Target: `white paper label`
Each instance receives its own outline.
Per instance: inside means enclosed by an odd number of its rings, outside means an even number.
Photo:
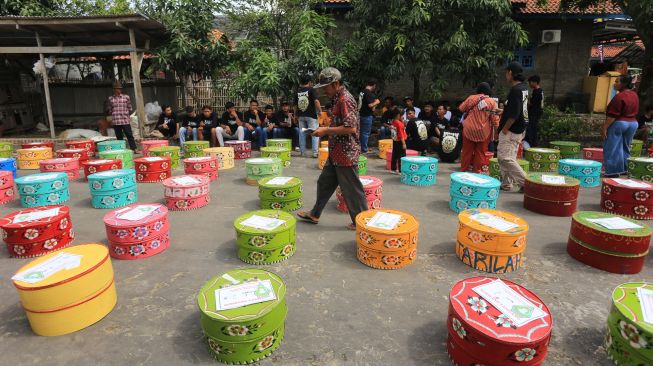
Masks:
[[[363,186],[366,186],[374,182],[374,180],[365,178],[360,178],[360,180]]]
[[[481,212],[474,214],[469,217],[483,225],[505,232],[509,231],[520,226],[516,224],[508,221],[507,221],[500,217],[488,213]]]
[[[247,226],[259,229],[268,231],[273,230],[287,222],[284,220],[273,218],[265,217],[254,215],[241,222],[241,225]]]
[[[596,162],[592,161],[581,159],[569,159],[566,161],[570,164],[579,165],[594,165],[595,163]]]
[[[609,217],[611,218],[589,219],[586,220],[604,227],[605,228],[610,230],[633,229],[638,229],[643,227],[620,217]]]
[[[639,300],[643,316],[644,323],[645,322],[653,325],[653,290],[646,289],[641,287],[637,289],[637,293]]]
[[[146,157],[142,159],[148,162],[156,162],[166,160],[160,157]]]
[[[60,207],[50,209],[22,214],[16,215],[13,219],[12,223],[16,224],[24,222],[29,222],[39,220],[45,218],[53,217],[59,214]]]
[[[173,181],[178,184],[184,186],[198,184],[201,182],[192,177],[184,176],[181,177],[179,177],[173,178]]]
[[[543,175],[541,176],[542,182],[549,184],[553,184],[557,185],[566,183],[565,178],[564,176],[552,175]]]
[[[227,273],[226,273],[222,275],[222,277],[229,281],[233,284],[235,285],[239,283],[239,281],[234,278]]]
[[[53,179],[57,179],[60,175],[57,173],[47,173],[43,174],[37,174],[29,176],[24,177],[23,180],[25,182],[31,182],[44,181]]]
[[[12,280],[16,280],[32,284],[39,282],[63,270],[69,270],[80,266],[82,257],[81,255],[66,253],[59,253],[59,254],[25,271],[18,273],[12,277]]]
[[[500,311],[504,315],[508,316],[515,326],[520,327],[532,321],[546,316],[547,314],[540,308],[508,286],[498,278],[498,280],[473,288],[473,290]]]
[[[483,184],[491,181],[488,179],[483,178],[473,174],[467,173],[463,173],[458,175],[459,178],[475,183],[479,184]]]
[[[139,205],[135,207],[130,208],[123,212],[120,212],[116,217],[120,219],[132,221],[136,221],[141,220],[146,217],[152,214],[155,210],[159,208],[159,206],[151,205]]]
[[[216,308],[218,311],[238,308],[253,304],[276,300],[276,296],[270,280],[262,280],[264,281],[247,282],[242,284],[215,290]]]
[[[274,185],[284,185],[291,181],[294,178],[292,177],[275,177],[267,182],[267,184]]]
[[[653,162],[653,158],[636,158],[633,160],[640,162],[652,163]]]
[[[651,188],[651,185],[644,182],[636,181],[637,180],[618,178],[614,178],[613,180],[619,184],[627,186],[633,188]]]
[[[400,215],[390,213],[382,212],[377,212],[369,221],[365,226],[388,230],[393,230],[397,225],[401,219]]]

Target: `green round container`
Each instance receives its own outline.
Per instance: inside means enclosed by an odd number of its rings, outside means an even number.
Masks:
[[[358,170],[359,176],[368,174],[367,173],[367,157],[366,157],[362,155],[359,156],[358,165]]]
[[[278,158],[282,160],[283,166],[287,167],[291,165],[290,159],[291,161],[291,150],[286,148],[275,146],[264,147],[260,148],[261,156],[263,157],[267,157]]]
[[[203,285],[197,297],[200,314],[200,322],[210,352],[217,361],[229,364],[249,364],[260,360],[272,354],[280,345],[284,332],[284,323],[288,311],[285,299],[286,288],[282,279],[274,273],[260,269],[236,269],[215,277],[210,280]],[[251,286],[231,293],[255,293],[259,296],[267,298],[272,290],[275,299],[224,310],[218,310],[219,291],[237,290],[237,286]]]
[[[296,219],[290,214],[286,212],[278,210],[258,210],[239,216],[234,222],[234,226],[237,236],[236,242],[237,246],[238,256],[241,260],[249,264],[271,264],[283,261],[293,255],[295,251],[295,233]],[[266,230],[242,224],[241,223],[254,216],[277,219],[284,221],[281,225],[270,230]]]
[[[180,148],[177,146],[157,146],[149,150],[149,155],[153,157],[156,156],[167,156],[171,158],[171,165],[172,169],[177,169],[180,165]]]
[[[537,172],[558,173],[558,163],[556,162],[544,162],[538,161],[540,162],[530,162],[529,167],[529,171],[533,172]]]
[[[558,149],[560,152],[560,158],[576,158],[580,157],[581,149],[581,145],[579,142],[565,141],[551,141],[550,146],[554,149]]]
[[[630,146],[630,156],[633,157],[640,157],[642,153],[643,147],[643,141],[641,140],[633,139]]]
[[[557,162],[560,158],[560,151],[556,149],[542,148],[530,148],[524,151],[524,158],[531,163],[538,162],[544,163],[545,162]],[[531,164],[531,169],[534,166]]]
[[[13,158],[14,156],[13,151],[0,151],[0,158]]]
[[[286,183],[280,184],[270,184],[269,182],[275,183],[281,179],[285,180],[290,177],[275,177],[271,178],[265,178],[258,181],[261,209],[273,209],[287,211],[294,211],[301,208],[303,195],[301,179],[294,177]]]
[[[653,158],[645,157],[632,157],[627,159],[628,163],[628,173],[630,178],[640,179],[649,182],[653,182]]]
[[[122,162],[122,169],[131,169],[134,167],[133,156],[133,151],[128,149],[122,150],[104,150],[99,152],[99,158],[102,159],[112,160],[113,159],[120,159]]]
[[[501,180],[501,176],[499,164],[497,158],[491,158],[490,161],[489,170],[489,174],[490,176],[495,178]],[[530,164],[527,160],[518,159],[517,161],[520,166],[524,171],[526,173],[528,173]]]
[[[6,158],[13,157],[13,142],[7,141],[0,141],[0,158]]]
[[[267,147],[281,147],[286,149],[290,151],[292,150],[292,139],[269,139],[266,141]]]
[[[210,147],[209,141],[186,141],[183,147],[184,151],[184,155],[186,158],[195,157],[202,157],[206,155],[203,150]]]
[[[283,173],[283,167],[281,159],[274,157],[262,157],[260,158],[250,158],[245,160],[246,172],[246,182],[251,185],[257,185],[259,180],[266,178],[270,178],[278,176]]]

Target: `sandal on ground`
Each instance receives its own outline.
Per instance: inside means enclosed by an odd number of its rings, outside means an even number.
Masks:
[[[349,230],[355,231],[356,229],[356,225],[352,223],[349,224],[345,227]]]
[[[300,220],[314,224],[318,224],[319,221],[320,220],[313,217],[312,217],[310,213],[305,211],[301,211],[296,214],[297,216]]]

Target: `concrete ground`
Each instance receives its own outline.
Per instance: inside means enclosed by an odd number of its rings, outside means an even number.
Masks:
[[[287,286],[288,313],[285,338],[278,350],[259,364],[264,365],[451,365],[445,348],[448,293],[453,284],[463,278],[482,274],[461,263],[454,252],[457,217],[448,207],[449,175],[456,166],[441,164],[436,186],[420,188],[406,186],[384,169],[384,161],[370,157],[367,173],[385,180],[382,206],[411,212],[420,222],[418,258],[414,264],[396,271],[375,270],[359,263],[356,258],[354,233],[345,229],[349,216],[336,211],[334,196],[318,226],[297,223],[297,253],[287,261],[266,268],[280,274]],[[211,185],[212,204],[196,211],[170,213],[172,242],[167,251],[155,257],[134,261],[113,260],[118,296],[117,307],[99,323],[73,334],[52,338],[35,336],[31,331],[9,277],[28,260],[11,259],[5,252],[0,259],[0,352],[3,365],[211,365],[216,363],[210,356],[202,340],[196,296],[202,284],[213,276],[245,265],[235,255],[235,233],[231,223],[238,215],[258,209],[257,188],[244,185],[244,161],[238,161],[235,169],[221,171],[219,179]],[[530,227],[524,265],[518,272],[500,276],[521,284],[539,295],[553,312],[554,328],[546,365],[612,365],[601,345],[613,287],[623,282],[653,280],[653,267],[650,260],[642,273],[630,276],[611,274],[584,265],[569,257],[565,248],[571,219],[538,215],[522,209],[522,195],[501,193],[498,209],[512,212],[526,219]],[[102,217],[109,211],[90,208],[88,185],[80,180],[71,184],[72,199],[69,204],[76,233],[75,244],[106,241]],[[315,184],[320,171],[315,168],[316,159],[293,157],[292,166],[283,173],[303,178],[306,205],[310,208],[315,199]],[[162,201],[163,189],[160,184],[139,184],[140,203]],[[598,210],[600,191],[595,188],[581,190],[579,210]],[[2,216],[19,208],[17,201],[0,209]]]

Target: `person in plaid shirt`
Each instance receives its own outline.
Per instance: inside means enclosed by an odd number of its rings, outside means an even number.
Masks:
[[[133,135],[130,122],[130,115],[132,111],[132,107],[130,98],[128,95],[122,94],[122,86],[120,81],[116,80],[113,86],[113,96],[108,97],[107,104],[108,113],[106,113],[112,117],[112,123],[117,139],[122,140],[126,136],[131,150],[136,150],[137,148]]]
[[[359,120],[357,104],[354,98],[344,86],[341,80],[341,73],[333,67],[328,67],[321,71],[319,78],[319,83],[315,88],[323,88],[325,94],[332,98],[332,119],[330,127],[320,127],[312,133],[316,137],[329,136],[329,157],[322,171],[317,183],[317,197],[314,207],[310,212],[303,211],[296,214],[301,220],[317,224],[324,208],[339,185],[348,207],[350,216],[352,222],[346,227],[351,230],[355,230],[355,218],[359,213],[368,209],[364,189],[358,175],[358,161],[361,149],[359,141]]]

